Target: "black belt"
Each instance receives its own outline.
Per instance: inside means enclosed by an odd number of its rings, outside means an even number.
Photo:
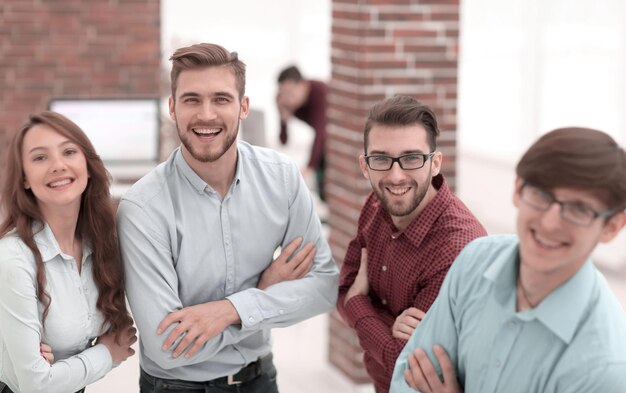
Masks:
[[[163,383],[163,387],[169,384],[176,385],[183,383],[188,388],[202,388],[206,386],[222,386],[237,385],[251,381],[265,372],[272,363],[273,355],[271,353],[247,365],[237,372],[237,373],[207,381],[187,381],[161,378],[155,377],[147,373],[141,368],[141,373],[151,379],[155,383],[158,379]]]
[[[260,359],[247,365],[235,374],[222,377],[206,382],[212,385],[235,385],[251,381],[263,373],[263,370],[267,368],[266,365],[272,362],[273,355],[271,353]]]

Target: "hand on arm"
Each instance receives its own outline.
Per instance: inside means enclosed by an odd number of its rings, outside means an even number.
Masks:
[[[439,345],[434,345],[433,351],[441,367],[443,376],[443,381],[441,381],[433,365],[423,349],[419,348],[408,356],[408,363],[409,367],[404,372],[405,379],[409,386],[423,393],[461,393],[462,391],[458,383],[454,367],[444,348]]]
[[[47,362],[51,365],[54,363],[54,356],[52,352],[52,348],[49,345],[42,343],[40,345],[40,352],[41,354]]]
[[[363,247],[361,250],[361,261],[358,273],[353,283],[349,289],[346,295],[344,304],[348,302],[351,298],[358,295],[362,295],[367,296],[369,292],[369,286],[367,268],[367,250]]]
[[[424,312],[414,307],[410,307],[402,312],[396,319],[392,327],[392,333],[393,337],[404,340],[408,340],[425,315]]]
[[[119,340],[116,340],[116,332],[109,331],[98,338],[97,343],[105,345],[109,351],[111,355],[113,363],[121,363],[134,354],[136,352],[130,347],[138,340],[136,335],[137,331],[136,328],[130,325],[119,334]]]
[[[176,358],[186,351],[185,358],[189,358],[199,351],[206,342],[220,334],[229,326],[234,324],[241,323],[240,318],[235,308],[229,300],[220,300],[187,307],[169,314],[162,320],[157,329],[157,334],[161,335],[171,324],[179,323],[170,333],[163,345],[162,350],[166,351],[183,335],[182,339],[175,347],[172,356]]]
[[[279,256],[266,268],[262,274],[257,287],[263,290],[272,285],[285,281],[300,279],[306,275],[311,269],[314,259],[317,250],[311,242],[307,243],[299,252],[293,255],[296,249],[303,243],[303,237],[298,237],[282,250]]]
[[[281,123],[282,122],[283,123],[287,122],[292,115],[292,113],[287,106],[281,96],[280,92],[279,92],[276,97],[276,102],[278,109]]]

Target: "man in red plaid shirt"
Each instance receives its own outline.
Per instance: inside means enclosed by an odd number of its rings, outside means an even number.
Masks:
[[[351,241],[342,266],[337,307],[344,320],[356,331],[365,353],[364,357],[366,369],[374,381],[377,393],[388,392],[395,362],[405,344],[435,299],[448,269],[462,248],[473,239],[486,235],[485,229],[464,204],[452,194],[441,173],[442,153],[436,150],[436,139],[439,134],[436,117],[430,108],[411,97],[397,96],[374,105],[370,111],[364,129],[365,154],[358,158],[363,175],[370,181],[373,191],[368,197],[362,209],[356,237]]]

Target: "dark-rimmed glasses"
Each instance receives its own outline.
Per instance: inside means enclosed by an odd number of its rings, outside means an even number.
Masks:
[[[419,153],[413,153],[407,154],[397,157],[382,155],[368,155],[364,156],[366,162],[369,168],[375,171],[386,171],[390,170],[395,162],[397,162],[402,170],[413,170],[422,168],[425,164],[427,160],[433,156],[436,152],[426,153],[427,154]]]
[[[584,203],[575,201],[571,202],[565,202],[557,200],[551,193],[526,183],[523,183],[520,194],[521,200],[526,204],[538,210],[543,211],[548,211],[555,202],[560,206],[560,216],[566,221],[581,226],[589,226],[595,219],[603,217],[609,217],[617,212],[612,209],[598,212]]]

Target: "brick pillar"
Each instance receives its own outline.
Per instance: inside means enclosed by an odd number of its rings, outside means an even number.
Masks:
[[[450,186],[454,189],[455,179],[455,157],[459,15],[459,0],[332,0],[332,77],[329,101],[329,122],[327,150],[327,194],[330,210],[330,242],[334,258],[341,264],[350,240],[354,237],[361,206],[371,187],[359,171],[357,158],[363,151],[363,127],[368,110],[376,101],[398,94],[413,96],[432,107],[437,115],[441,131],[438,147],[444,154],[443,171]],[[357,384],[370,381],[362,364],[362,353],[355,333],[344,322],[336,311],[331,314],[329,360]]]
[[[108,98],[159,97],[160,67],[160,0],[95,0],[91,1],[73,0],[1,0],[0,5],[0,87],[0,168],[4,167],[7,145],[12,135],[25,120],[28,114],[46,109],[51,98]]]

